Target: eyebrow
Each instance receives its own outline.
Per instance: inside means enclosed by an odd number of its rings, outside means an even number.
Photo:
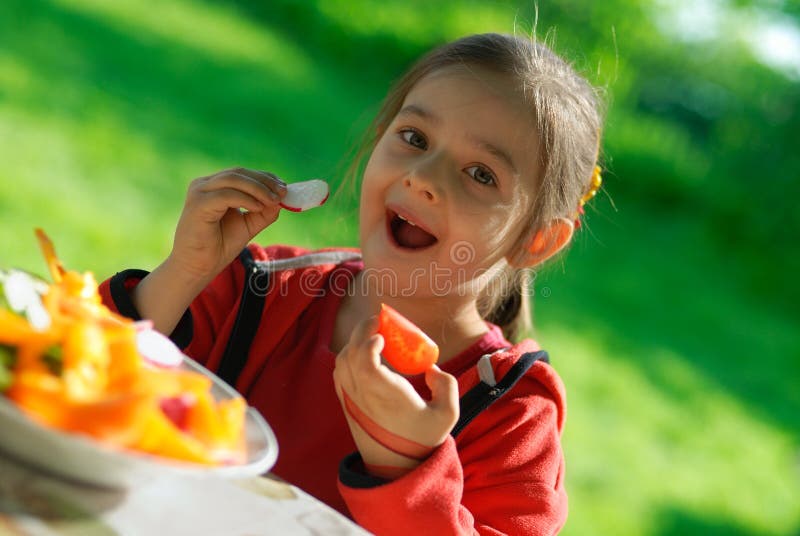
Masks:
[[[424,119],[428,120],[433,123],[439,124],[441,120],[438,116],[431,112],[417,105],[411,104],[405,106],[399,111],[397,115],[408,116],[415,116]]]
[[[468,138],[471,144],[488,153],[507,166],[515,175],[519,174],[517,168],[508,152],[497,146],[481,138],[470,135]],[[405,105],[398,113],[397,116],[405,116],[418,117],[434,124],[441,124],[441,118],[432,112],[415,104]]]

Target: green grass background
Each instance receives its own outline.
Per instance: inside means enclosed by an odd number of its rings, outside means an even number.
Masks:
[[[653,14],[661,4],[631,1],[596,2],[540,2],[539,34],[557,27],[556,47],[609,93],[609,113],[604,151],[607,170],[604,189],[592,204],[584,230],[566,255],[536,276],[535,336],[547,347],[568,388],[569,410],[565,439],[571,514],[563,534],[665,535],[672,534],[800,535],[800,343],[797,308],[797,158],[798,83],[760,65],[730,42],[692,48],[654,32]],[[153,268],[168,252],[188,181],[219,169],[237,165],[271,170],[290,181],[320,176],[338,184],[349,152],[392,81],[422,51],[445,40],[479,31],[528,31],[533,2],[274,1],[3,0],[0,13],[0,265],[45,273],[32,228],[44,227],[68,268],[93,271],[100,280],[125,267]],[[257,240],[305,245],[356,245],[356,211],[353,199],[343,198],[303,215],[285,214]],[[797,6],[790,1],[786,12],[796,18]],[[716,61],[697,59],[712,53]]]

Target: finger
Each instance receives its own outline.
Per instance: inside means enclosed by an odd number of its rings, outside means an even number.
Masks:
[[[376,333],[378,325],[377,317],[372,316],[357,324],[352,334],[350,343],[353,348],[353,367],[362,373],[380,368],[380,353],[383,349],[384,343],[383,337]]]
[[[374,334],[367,339],[364,344],[366,352],[365,353],[369,358],[364,362],[373,369],[378,369],[381,364],[381,359],[380,354],[384,347],[384,338],[379,334]]]
[[[425,374],[425,381],[431,392],[431,399],[428,405],[433,409],[438,410],[445,410],[448,412],[456,411],[456,419],[459,402],[458,395],[458,386],[457,381],[454,376],[444,372],[437,366],[433,365]]]
[[[353,394],[356,390],[357,383],[352,368],[352,359],[349,358],[352,353],[352,347],[349,343],[344,346],[335,359],[335,364],[334,373],[343,388],[344,388]]]
[[[287,193],[285,184],[280,179],[264,174],[264,173],[251,170],[243,170],[240,172],[235,172],[234,176],[243,178],[257,185],[267,192],[270,198],[280,202]]]
[[[203,193],[199,201],[200,209],[204,211],[209,215],[208,222],[217,222],[226,213],[228,209],[234,209],[243,208],[251,212],[261,212],[266,206],[256,198],[249,194],[236,189],[227,188]]]
[[[254,172],[258,178],[262,178],[266,179],[265,184],[272,185],[276,186],[279,190],[281,190],[285,192],[288,184],[275,174],[268,171],[256,170]]]
[[[253,236],[274,222],[279,218],[281,211],[280,205],[271,205],[262,208],[261,210],[255,211],[251,211],[249,210],[242,212],[247,228],[253,231]]]
[[[367,339],[368,339],[377,332],[378,324],[378,320],[377,316],[372,316],[357,324],[351,335],[350,342],[355,346],[364,344]]]
[[[249,241],[278,218],[280,211],[278,206],[264,208],[259,211],[255,211],[249,210],[242,213],[238,206],[237,209],[229,208],[220,221],[225,236],[238,237],[242,240]]]
[[[282,199],[287,194],[287,184],[274,173],[267,171],[238,168],[237,173],[245,175],[260,182],[275,193]]]
[[[379,335],[375,335],[357,344],[351,341],[351,351],[347,353],[346,362],[354,384],[358,382],[363,383],[367,386],[373,383],[375,379],[373,375],[381,365],[379,352],[383,345],[382,339]]]
[[[343,378],[342,367],[335,367],[333,373],[333,381],[336,394],[341,403],[342,401],[342,391],[343,387],[342,382]]]
[[[276,174],[269,171],[248,169],[240,166],[222,170],[203,178],[208,179],[225,175],[241,175],[248,176],[265,184],[273,183],[278,186],[286,186],[286,183],[279,177]]]
[[[262,181],[248,175],[234,171],[226,171],[217,174],[207,179],[202,180],[199,185],[199,192],[209,192],[225,188],[241,190],[256,198],[265,205],[273,205],[279,203],[282,198],[282,196],[276,184],[271,188]]]

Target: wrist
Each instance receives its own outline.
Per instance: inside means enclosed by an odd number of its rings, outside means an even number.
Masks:
[[[212,281],[216,274],[207,272],[199,271],[195,268],[188,266],[177,258],[170,254],[153,272],[173,283],[180,292],[190,294],[194,297]]]
[[[364,468],[368,474],[389,480],[394,480],[403,476],[412,471],[423,462],[402,456],[389,451],[380,453],[372,452],[368,453],[360,452]]]
[[[141,317],[152,321],[155,329],[165,335],[170,335],[194,299],[206,287],[211,278],[204,278],[183,272],[176,264],[168,258],[136,286],[130,294],[131,300]]]

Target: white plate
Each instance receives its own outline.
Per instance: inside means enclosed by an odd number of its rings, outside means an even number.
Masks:
[[[204,477],[242,478],[266,473],[274,464],[278,453],[277,441],[272,430],[257,410],[251,407],[247,408],[245,424],[247,455],[246,462],[238,465],[208,466],[183,462],[146,454],[112,448],[83,435],[66,433],[41,425],[30,419],[9,400],[0,395],[0,449],[18,459],[61,477],[103,487],[122,489],[138,485],[166,472],[181,475]],[[218,377],[185,355],[182,367],[204,374],[212,380],[212,395],[218,400],[241,396]]]

